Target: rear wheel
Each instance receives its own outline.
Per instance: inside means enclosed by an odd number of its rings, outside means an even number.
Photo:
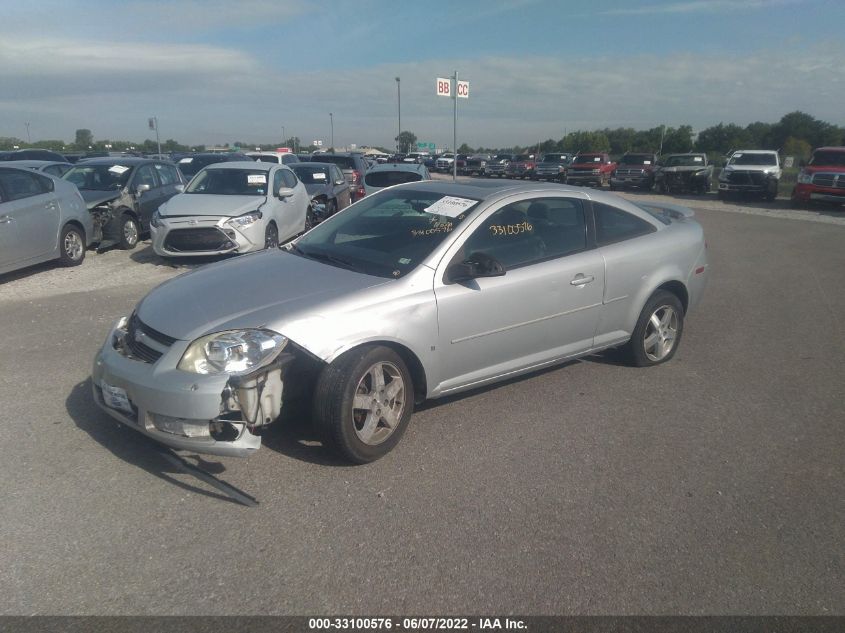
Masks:
[[[349,351],[324,368],[318,380],[314,395],[314,420],[325,444],[347,460],[359,464],[373,461],[385,455],[397,445],[406,429],[412,413],[414,392],[411,376],[403,360],[390,348],[377,345],[368,345]]]
[[[683,330],[684,320],[683,306],[677,296],[667,291],[659,290],[647,301],[640,315],[630,340],[625,348],[630,360],[635,366],[646,367],[664,363],[673,357],[679,344]]]
[[[264,248],[267,249],[278,248],[279,244],[279,238],[278,229],[275,223],[271,222],[265,229],[265,243]]]
[[[76,266],[82,263],[85,257],[85,240],[84,231],[78,227],[70,224],[63,227],[59,240],[59,260],[62,265],[68,267]]]

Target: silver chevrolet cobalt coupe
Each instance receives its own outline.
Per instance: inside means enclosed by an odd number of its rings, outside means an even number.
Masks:
[[[327,445],[352,462],[365,463],[387,454],[401,439],[416,403],[470,389],[611,347],[624,347],[633,365],[648,367],[671,359],[680,343],[685,316],[701,298],[708,271],[703,230],[686,207],[636,205],[609,194],[552,184],[519,184],[477,180],[468,185],[429,181],[391,187],[357,202],[285,247],[210,265],[166,282],[142,299],[132,314],[116,323],[93,364],[94,399],[114,418],[170,447],[211,454],[245,456],[260,447],[262,429],[279,418],[285,402],[302,395],[312,399],[312,418]]]

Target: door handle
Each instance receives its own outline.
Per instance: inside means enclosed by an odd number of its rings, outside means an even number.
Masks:
[[[11,222],[12,218],[7,215],[3,215],[5,216],[0,216],[0,224],[6,224]]]
[[[595,276],[586,276],[580,273],[574,277],[570,282],[571,285],[576,286],[583,286],[595,280]]]

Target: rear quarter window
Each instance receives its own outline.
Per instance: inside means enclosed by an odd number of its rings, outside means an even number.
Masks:
[[[611,206],[600,203],[593,202],[596,230],[596,240],[599,246],[610,244],[644,235],[655,231],[657,229],[652,224],[636,216]]]

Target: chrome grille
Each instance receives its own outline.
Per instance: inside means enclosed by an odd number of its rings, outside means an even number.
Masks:
[[[817,173],[813,175],[812,183],[819,186],[845,189],[845,174],[833,173]]]

